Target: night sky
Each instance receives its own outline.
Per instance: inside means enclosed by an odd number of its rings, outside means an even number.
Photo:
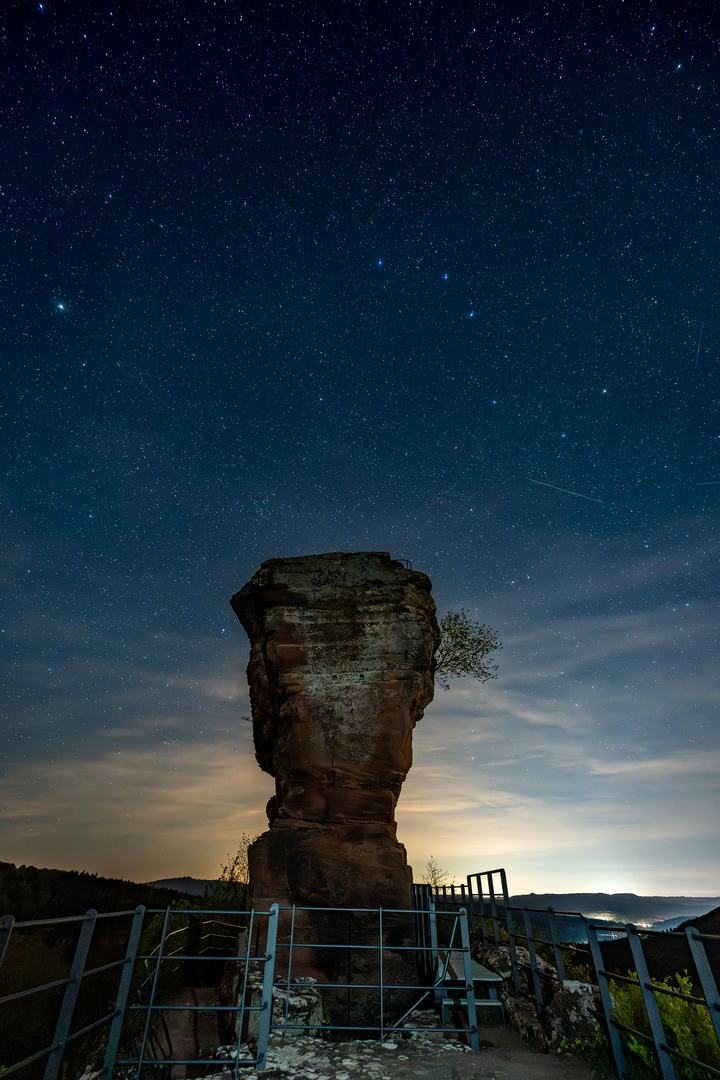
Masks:
[[[430,855],[457,876],[505,865],[512,891],[592,890],[715,895],[720,891],[717,592],[720,584],[720,21],[705,4],[393,0],[107,3],[6,4],[2,33],[0,338],[2,423],[2,755],[0,859],[144,880],[173,875],[215,876],[244,831],[261,832],[273,783],[254,763],[246,681],[247,639],[228,602],[266,558],[332,551],[385,550],[429,574],[439,614],[460,608],[496,629],[503,644],[497,681],[458,680],[429,707],[415,734],[415,762],[398,805],[399,833],[418,877]]]

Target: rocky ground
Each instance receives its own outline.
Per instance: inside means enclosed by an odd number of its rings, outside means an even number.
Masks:
[[[372,1040],[332,1043],[306,1037],[282,1040],[281,1036],[273,1036],[268,1047],[267,1065],[262,1074],[264,1080],[591,1080],[591,1071],[584,1063],[533,1050],[508,1026],[495,1025],[480,1030],[481,1050],[472,1052],[459,1038],[448,1038],[440,1033],[428,1031],[382,1043]],[[209,1075],[207,1080],[228,1080],[232,1074],[219,1070]]]

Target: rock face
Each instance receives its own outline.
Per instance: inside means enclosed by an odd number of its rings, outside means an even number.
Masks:
[[[543,994],[544,1009],[539,1017],[534,996],[529,952],[524,947],[517,947],[517,955],[520,972],[522,997],[515,996],[509,947],[493,945],[484,948],[477,939],[473,946],[473,956],[477,961],[503,977],[500,995],[509,1022],[529,1044],[544,1052],[555,1051],[559,1053],[582,1052],[593,1047],[602,1032],[601,1024],[602,1008],[599,989],[595,985],[567,979],[560,985],[556,968],[536,956]]]
[[[272,902],[325,909],[296,923],[297,941],[366,941],[371,930],[364,917],[335,918],[331,908],[411,908],[413,879],[404,848],[396,839],[395,807],[412,759],[412,731],[433,696],[434,651],[439,637],[428,577],[408,569],[385,552],[333,553],[267,561],[231,602],[250,639],[252,648],[248,668],[256,757],[261,767],[276,778],[276,793],[268,805],[269,829],[248,849],[253,906],[266,909]],[[333,982],[333,950],[308,950],[294,954],[293,972]],[[374,963],[366,956],[352,978],[373,982]],[[407,930],[387,924],[384,941],[405,944]],[[397,953],[399,983],[410,977]]]
[[[433,652],[439,637],[429,579],[380,552],[346,554],[338,553],[269,560],[230,602],[249,636],[252,648],[248,668],[256,757],[261,767],[276,778],[276,794],[267,806],[271,827],[250,849],[252,900],[337,907],[411,907],[411,879],[404,848],[396,839],[395,807],[412,758],[412,730],[433,696]]]

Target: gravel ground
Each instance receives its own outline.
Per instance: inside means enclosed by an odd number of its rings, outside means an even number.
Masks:
[[[481,1050],[472,1051],[458,1039],[428,1031],[382,1043],[373,1040],[333,1043],[305,1037],[282,1040],[281,1036],[272,1036],[268,1047],[267,1068],[262,1072],[263,1080],[591,1080],[591,1071],[584,1063],[537,1052],[525,1044],[517,1033],[508,1027],[493,1026],[480,1030]],[[228,1080],[232,1073],[219,1072],[210,1074],[215,1080]]]

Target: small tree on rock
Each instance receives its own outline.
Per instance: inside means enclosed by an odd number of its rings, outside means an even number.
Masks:
[[[217,881],[205,888],[203,899],[205,908],[212,910],[243,910],[247,907],[249,887],[248,847],[258,838],[243,832],[237,852],[234,857],[227,856],[228,863],[222,866],[221,874]]]
[[[441,638],[436,654],[435,680],[445,690],[449,689],[449,678],[471,675],[483,682],[497,677],[497,664],[492,660],[487,658],[491,652],[502,648],[496,631],[487,625],[470,620],[463,608],[459,613],[451,612],[445,615],[439,624]]]
[[[427,863],[425,872],[422,877],[423,884],[430,885],[433,889],[439,889],[448,884],[449,872],[441,868],[438,864],[434,856],[431,855]]]

